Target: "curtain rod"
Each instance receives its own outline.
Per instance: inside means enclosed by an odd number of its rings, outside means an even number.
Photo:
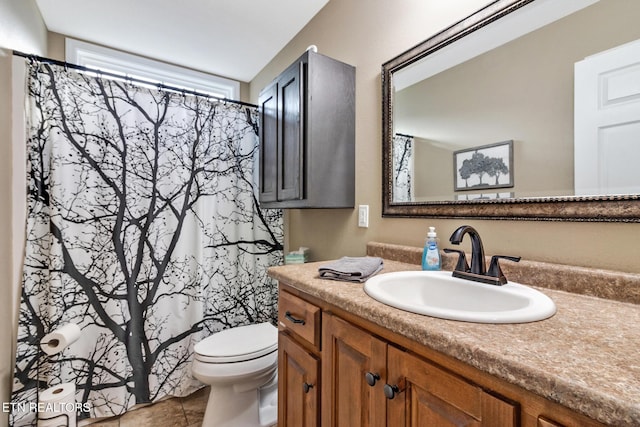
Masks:
[[[175,87],[162,83],[158,83],[128,76],[125,76],[110,72],[53,59],[13,50],[13,55],[35,60],[40,62],[53,64],[81,71],[91,72],[96,74],[120,79],[124,79],[132,82],[147,85],[152,85],[162,90],[166,90],[218,100],[218,101],[232,103],[250,107],[258,108],[257,105],[241,101],[224,98],[192,90]]]

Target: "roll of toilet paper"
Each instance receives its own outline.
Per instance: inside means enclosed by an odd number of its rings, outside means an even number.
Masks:
[[[39,396],[38,409],[38,426],[42,426],[44,422],[48,426],[54,426],[61,425],[71,427],[76,427],[76,415],[77,407],[75,397],[76,388],[74,383],[64,383],[50,387],[41,392]],[[54,424],[59,421],[62,424]]]
[[[42,350],[49,355],[54,355],[59,353],[69,345],[76,341],[80,337],[81,333],[80,327],[76,324],[72,323],[68,323],[56,329],[50,333],[44,336],[40,343]]]

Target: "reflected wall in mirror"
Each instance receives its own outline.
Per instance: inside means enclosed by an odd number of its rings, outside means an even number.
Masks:
[[[551,0],[497,0],[475,14],[383,65],[383,215],[389,216],[479,217],[486,218],[617,221],[640,221],[640,28],[640,2],[612,0],[577,0],[566,2]],[[510,188],[498,190],[458,186],[454,180],[460,169],[455,166],[457,152],[479,152],[478,148],[502,141],[512,141],[511,177]],[[484,164],[484,171],[496,171],[493,166]],[[480,180],[488,182],[491,173],[487,172]]]

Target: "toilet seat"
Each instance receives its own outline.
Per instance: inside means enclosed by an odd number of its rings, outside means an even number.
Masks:
[[[267,322],[237,327],[218,332],[201,341],[194,346],[195,355],[195,359],[204,363],[214,363],[218,364],[225,363],[241,362],[259,358],[277,351],[278,332],[276,327]]]

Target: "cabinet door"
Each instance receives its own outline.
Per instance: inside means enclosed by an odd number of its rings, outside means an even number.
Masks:
[[[384,379],[386,375],[385,363],[386,357],[386,343],[374,337],[370,334],[334,316],[323,314],[322,397],[322,427],[345,427],[386,426],[386,402],[383,391]]]
[[[304,163],[303,159],[304,153],[303,121],[304,117],[303,87],[305,75],[305,62],[299,62],[291,66],[281,74],[277,82],[278,86],[278,110],[280,127],[278,134],[278,201],[303,199],[303,171]]]
[[[260,196],[260,202],[271,202],[277,200],[277,168],[278,150],[277,146],[278,140],[278,120],[277,83],[273,83],[262,91],[259,98],[260,116],[259,138],[260,142],[259,180]]]
[[[479,387],[467,382],[461,378],[445,371],[418,357],[389,345],[388,352],[388,384],[384,385],[388,399],[387,415],[388,425],[399,426],[435,426],[444,427],[448,426],[507,427],[516,425],[516,409],[513,405],[485,392]]]
[[[284,333],[279,333],[278,386],[278,427],[316,427],[318,423],[320,390],[318,389],[319,361]]]

